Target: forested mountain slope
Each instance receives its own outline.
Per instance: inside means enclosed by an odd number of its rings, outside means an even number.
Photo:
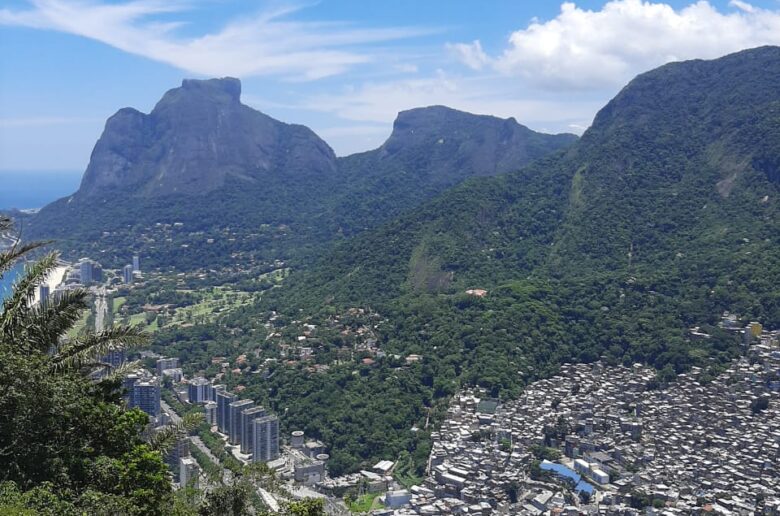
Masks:
[[[54,238],[68,256],[90,256],[109,266],[121,266],[132,252],[144,255],[147,265],[185,269],[231,265],[244,269],[257,262],[309,257],[314,248],[385,222],[471,176],[496,174],[519,168],[576,140],[573,135],[546,135],[529,130],[514,121],[469,114],[438,106],[401,113],[389,140],[380,149],[337,160],[329,146],[307,127],[282,123],[240,103],[241,84],[234,78],[183,81],[182,86],[168,91],[148,115],[127,107],[110,118],[94,149],[78,192],[50,204],[28,222],[24,234],[30,238]]]
[[[296,278],[259,308],[325,310],[341,306],[370,305],[391,316],[392,328],[385,330],[388,344],[450,363],[451,367],[433,373],[450,381],[473,381],[498,390],[515,388],[526,373],[534,377],[563,360],[591,360],[605,354],[613,360],[648,362],[680,372],[692,364],[714,365],[735,352],[735,342],[713,328],[725,310],[772,325],[780,324],[780,257],[777,251],[780,237],[780,90],[780,48],[764,47],[709,61],[673,63],[638,77],[599,113],[592,127],[564,156],[545,159],[519,172],[495,178],[469,181],[404,217],[340,246],[312,271]],[[690,340],[688,327],[705,324],[714,337],[703,341]],[[466,295],[466,289],[487,289],[485,298]]]

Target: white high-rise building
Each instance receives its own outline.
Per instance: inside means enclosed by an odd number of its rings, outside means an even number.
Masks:
[[[254,439],[253,437],[254,429],[254,421],[256,418],[265,416],[267,411],[262,407],[252,407],[242,411],[241,415],[240,446],[241,453],[248,454],[253,454]]]
[[[179,359],[174,357],[175,358],[161,358],[156,361],[156,367],[158,376],[162,377],[164,371],[168,369],[174,369],[179,367]]]
[[[123,280],[125,284],[131,284],[133,281],[134,276],[133,271],[132,265],[127,264],[129,265],[124,266],[122,270],[123,276]]]
[[[194,404],[205,403],[212,400],[210,399],[211,393],[211,385],[208,380],[202,377],[197,377],[189,381],[188,392],[189,401]]]
[[[253,462],[267,462],[275,459],[279,457],[279,423],[277,415],[270,415],[255,419],[253,435],[254,440],[253,453]]]

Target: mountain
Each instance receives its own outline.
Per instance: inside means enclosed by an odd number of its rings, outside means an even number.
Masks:
[[[353,232],[365,229],[364,221],[391,220],[413,207],[470,177],[495,175],[517,170],[526,164],[571,145],[578,138],[570,134],[548,135],[535,132],[519,124],[514,118],[502,119],[491,116],[475,115],[441,106],[433,106],[400,112],[394,124],[392,134],[382,146],[375,150],[346,157],[339,160],[340,179],[350,187],[341,195],[337,195],[328,215],[340,225],[337,229],[342,232]],[[359,227],[350,227],[350,222],[356,222]],[[349,213],[351,218],[345,219],[344,213]]]
[[[493,284],[530,275],[574,282],[582,272],[622,276],[657,273],[659,264],[677,269],[691,266],[690,254],[703,253],[726,269],[724,252],[755,257],[751,260],[772,260],[769,243],[777,241],[778,190],[780,179],[780,94],[771,86],[780,76],[780,48],[767,46],[711,61],[693,61],[670,64],[636,78],[599,112],[592,127],[564,154],[540,160],[520,171],[495,178],[471,180],[380,229],[341,246],[320,266],[331,270],[327,291],[344,288],[357,294],[348,302],[357,302],[367,291],[346,286],[346,282],[367,282],[369,302],[380,302],[419,288],[410,282],[417,257],[424,257],[450,276],[453,290],[479,284]],[[368,276],[377,268],[389,266],[396,271],[398,280],[374,289]],[[356,267],[360,273],[345,274]]]
[[[121,109],[107,121],[104,131],[94,149],[76,197],[96,197],[116,190],[135,197],[165,196],[178,193],[201,195],[224,186],[230,177],[251,185],[259,184],[273,176],[291,179],[310,178],[314,180],[334,174],[336,169],[335,156],[329,146],[306,127],[281,123],[240,103],[241,83],[235,78],[206,80],[184,80],[181,87],[168,91],[148,116],[130,108]]]
[[[168,91],[148,115],[128,107],[108,119],[77,192],[44,207],[25,229],[30,238],[54,238],[69,256],[89,255],[111,266],[120,266],[131,252],[143,254],[150,265],[186,268],[226,265],[244,267],[251,263],[307,256],[320,245],[380,224],[471,176],[494,174],[517,169],[537,158],[571,144],[577,138],[571,135],[544,135],[530,130],[513,121],[469,114],[438,106],[401,113],[387,142],[380,149],[345,158],[336,158],[329,146],[307,127],[283,123],[240,103],[241,83],[235,78],[183,81],[182,86]]]
[[[553,373],[562,362],[648,363],[658,368],[661,383],[694,366],[704,368],[703,382],[742,350],[739,336],[717,327],[724,312],[734,314],[744,323],[755,319],[770,327],[780,326],[780,114],[780,47],[762,47],[713,60],[672,63],[637,77],[597,114],[593,126],[565,153],[545,158],[519,171],[495,177],[470,179],[394,221],[339,245],[316,265],[265,296],[255,308],[256,317],[271,311],[317,325],[354,307],[369,307],[385,317],[378,340],[386,357],[422,356],[422,362],[405,373],[405,390],[421,389],[420,403],[434,408],[463,384],[484,386],[492,396],[516,396],[527,382]],[[300,398],[291,406],[283,395],[269,402],[289,406],[288,419],[308,432],[333,439],[335,449],[352,457],[351,468],[376,458],[339,439],[341,433],[370,440],[370,429],[335,427],[310,420],[315,411],[345,415],[361,406],[361,381],[345,382],[338,368],[330,381],[318,379],[322,391],[332,393],[323,409],[323,399]],[[396,389],[392,373],[400,364],[389,358],[376,363],[377,391]],[[414,444],[409,436],[382,428],[401,449]],[[282,374],[268,388],[281,393],[295,391]],[[389,402],[375,406],[376,415],[363,414],[362,422],[396,410]],[[421,424],[413,418],[399,429]],[[709,336],[692,335],[693,326]]]

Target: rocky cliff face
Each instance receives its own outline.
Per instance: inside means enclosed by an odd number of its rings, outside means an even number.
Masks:
[[[377,152],[378,157],[384,160],[408,161],[412,157],[417,167],[431,169],[429,173],[461,177],[491,175],[514,171],[533,160],[574,143],[578,137],[570,134],[551,135],[535,132],[520,124],[513,118],[503,119],[492,116],[476,115],[441,106],[433,106],[402,111],[396,119],[391,136]]]
[[[300,176],[315,177],[334,173],[336,166],[335,156],[329,146],[306,127],[282,123],[240,103],[241,84],[237,79],[225,78],[208,80],[184,80],[181,87],[168,91],[148,115],[129,108],[122,109],[108,120],[103,133],[94,149],[79,191],[80,196],[93,196],[109,190],[125,190],[136,196],[157,196],[173,194],[200,194],[220,188],[229,176],[251,183],[262,182],[269,175],[295,177]]]
[[[94,149],[78,193],[45,206],[27,225],[28,238],[55,239],[68,256],[109,256],[105,264],[119,265],[128,246],[136,246],[149,263],[187,268],[313,255],[318,247],[379,225],[472,176],[484,176],[519,169],[531,161],[570,144],[577,138],[571,135],[544,135],[527,129],[514,121],[466,113],[439,106],[401,112],[389,140],[378,149],[338,159],[328,145],[307,127],[283,123],[240,103],[241,83],[234,78],[206,80],[185,80],[180,87],[168,91],[148,115],[127,107],[111,117]],[[178,241],[155,234],[157,228],[177,222],[187,229]],[[208,256],[198,241],[205,238],[220,245],[208,245]]]

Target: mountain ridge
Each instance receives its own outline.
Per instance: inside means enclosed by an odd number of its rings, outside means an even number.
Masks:
[[[184,79],[181,87],[167,91],[147,116],[132,108],[124,108],[108,119],[104,130],[94,149],[78,194],[92,196],[104,189],[139,185],[140,189],[135,195],[164,195],[172,193],[201,194],[222,187],[227,176],[249,181],[261,180],[264,175],[278,173],[298,173],[331,174],[335,172],[335,155],[330,147],[305,126],[285,124],[240,103],[241,84],[238,79],[224,78],[201,81]]]
[[[778,245],[780,185],[772,166],[753,167],[752,163],[770,163],[780,143],[780,98],[771,86],[780,76],[780,48],[770,46],[717,59],[667,65],[638,77],[600,111],[592,128],[565,153],[545,158],[518,172],[491,178],[467,181],[375,231],[339,245],[312,271],[290,281],[291,293],[278,293],[277,306],[306,306],[314,311],[330,304],[345,306],[360,304],[388,308],[421,296],[442,302],[469,288],[493,289],[516,282],[552,282],[566,288],[603,288],[610,282],[608,292],[589,291],[587,297],[607,296],[611,301],[597,306],[620,308],[619,299],[641,283],[636,306],[651,310],[654,295],[686,307],[671,326],[680,329],[675,341],[685,347],[684,325],[703,321],[713,325],[724,310],[780,325],[780,305],[772,299],[771,279],[780,275],[772,245]],[[699,85],[676,79],[692,66],[708,78],[708,92],[690,92],[700,103],[682,106],[677,88],[695,88]],[[727,286],[738,279],[750,287],[730,291]],[[721,185],[738,170],[727,196]],[[759,263],[765,272],[750,280]],[[653,84],[647,99],[647,81]],[[593,317],[605,318],[597,309]],[[754,109],[750,103],[763,98]],[[689,112],[699,113],[692,121]]]
[[[110,118],[96,145],[78,191],[43,208],[26,226],[29,238],[55,238],[67,254],[90,255],[113,266],[121,266],[122,246],[147,256],[147,264],[188,268],[265,261],[312,253],[309,247],[352,235],[382,223],[471,176],[489,175],[519,168],[533,160],[572,144],[575,135],[543,135],[509,120],[471,114],[443,107],[421,108],[401,114],[388,141],[377,149],[338,159],[326,142],[305,126],[281,122],[240,103],[241,85],[236,78],[202,80],[184,80],[181,86],[167,91],[148,115],[125,107]],[[138,244],[149,241],[149,227],[177,222],[220,242],[201,258],[189,253],[185,236],[171,246],[152,237],[153,245]],[[416,128],[427,136],[422,142],[403,133]],[[226,242],[221,236],[226,230],[236,235]],[[276,228],[258,236],[257,227]]]

